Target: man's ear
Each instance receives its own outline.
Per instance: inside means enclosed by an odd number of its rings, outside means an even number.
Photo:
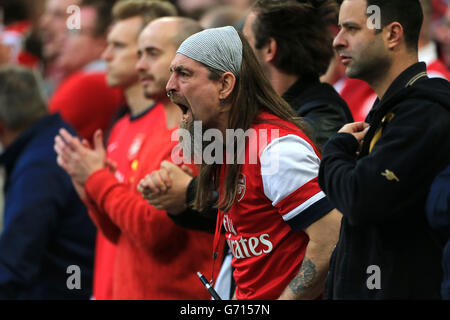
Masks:
[[[397,22],[394,22],[385,27],[385,40],[387,44],[387,48],[390,50],[393,50],[397,48],[401,42],[404,42],[404,32],[403,28],[401,24]]]
[[[278,47],[277,44],[276,40],[272,37],[270,37],[267,41],[266,45],[262,48],[263,52],[263,58],[266,63],[273,62],[276,56]]]
[[[221,100],[225,100],[230,96],[234,89],[236,84],[236,78],[234,74],[230,72],[227,72],[222,75],[221,81],[221,85],[219,93],[219,99]]]

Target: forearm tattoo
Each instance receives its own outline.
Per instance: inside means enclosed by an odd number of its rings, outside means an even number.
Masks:
[[[312,261],[308,259],[303,261],[302,265],[299,272],[293,280],[289,283],[289,287],[293,293],[297,295],[303,291],[312,287],[313,285],[316,274],[316,266]]]

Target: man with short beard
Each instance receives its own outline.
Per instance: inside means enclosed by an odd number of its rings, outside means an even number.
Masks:
[[[95,147],[90,149],[82,145],[80,141],[63,131],[57,139],[55,147],[59,155],[58,162],[72,177],[75,182],[83,188],[90,203],[92,218],[105,236],[117,245],[114,263],[113,290],[112,299],[208,299],[208,294],[197,278],[196,271],[205,273],[211,271],[211,250],[212,236],[206,233],[181,228],[175,225],[167,216],[165,212],[147,204],[137,192],[137,184],[143,176],[159,167],[161,161],[169,159],[176,142],[171,140],[181,118],[181,113],[178,107],[169,101],[165,91],[165,85],[170,75],[168,71],[170,63],[179,45],[185,38],[201,29],[197,22],[190,19],[174,17],[168,17],[154,20],[140,34],[138,42],[138,57],[137,68],[145,97],[154,99],[157,103],[154,107],[134,116],[137,123],[145,118],[145,132],[136,136],[127,153],[121,153],[121,161],[125,162],[130,172],[123,182],[117,181],[118,171],[115,176],[107,167],[106,152],[98,135],[95,141]],[[117,145],[109,145],[108,151],[113,152]],[[120,132],[124,136],[127,132],[127,126]]]
[[[143,28],[151,21],[163,15],[172,15],[176,14],[175,8],[169,4],[163,4],[152,1],[130,0],[122,1],[114,6],[112,13],[114,21],[107,38],[108,45],[102,55],[107,64],[106,82],[109,87],[123,89],[126,102],[126,114],[116,121],[110,133],[107,142],[107,157],[116,164],[115,175],[120,182],[126,183],[134,174],[131,165],[136,158],[143,140],[147,136],[152,120],[148,112],[154,107],[154,102],[144,96],[143,89],[139,80],[139,74],[135,67],[137,63],[138,37]],[[95,258],[94,281],[94,299],[101,300],[113,299],[113,281],[116,247],[116,239],[107,232],[108,228],[103,228],[98,224],[99,231],[97,235]],[[97,217],[101,213],[93,214],[98,211],[95,206],[90,206],[91,217]]]
[[[188,124],[200,120],[204,128],[220,133],[214,143],[224,149],[235,142],[225,138],[228,129],[254,132],[241,154],[238,149],[231,158],[225,149],[224,157],[211,164],[206,163],[204,157],[200,170],[195,205],[196,209],[202,210],[214,200],[214,190],[219,190],[219,197],[216,203],[219,209],[213,252],[218,253],[222,225],[225,230],[225,237],[233,255],[234,277],[237,285],[235,299],[318,299],[322,293],[330,255],[338,235],[340,215],[329,203],[317,184],[317,177],[320,160],[317,149],[304,132],[304,127],[288,104],[278,96],[264,75],[248,42],[232,27],[205,30],[190,37],[180,46],[170,68],[172,74],[167,85],[167,91],[173,102],[179,105],[183,112],[183,121]],[[261,143],[261,133],[270,132],[265,141]],[[246,160],[244,164],[237,162],[242,156]],[[256,163],[247,161],[256,155]]]
[[[426,222],[425,208],[426,198],[434,177],[450,163],[450,86],[448,80],[428,78],[425,63],[418,63],[418,42],[423,16],[419,0],[344,0],[341,5],[339,18],[340,30],[334,41],[334,46],[346,68],[347,76],[360,79],[368,83],[377,94],[378,98],[365,121],[344,126],[328,143],[324,149],[319,178],[320,185],[331,201],[343,214],[342,227],[339,240],[332,258],[326,297],[333,299],[439,299],[440,293],[442,247]],[[369,7],[378,9],[381,14],[378,27],[372,23]]]

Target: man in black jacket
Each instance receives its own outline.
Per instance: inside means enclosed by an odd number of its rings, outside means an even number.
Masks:
[[[439,299],[442,272],[440,264],[442,248],[437,238],[427,225],[425,213],[425,202],[432,180],[450,161],[450,86],[447,80],[427,78],[425,63],[418,63],[417,44],[423,16],[419,0],[344,0],[341,6],[339,18],[340,30],[333,44],[343,62],[348,76],[366,81],[379,96],[365,122],[346,125],[327,144],[324,149],[319,178],[320,186],[343,215],[340,238],[332,257],[327,287],[327,297],[333,299]]]

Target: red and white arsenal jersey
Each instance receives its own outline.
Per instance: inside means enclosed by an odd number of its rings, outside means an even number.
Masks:
[[[237,299],[277,299],[283,291],[299,271],[309,239],[303,230],[333,209],[318,184],[318,174],[320,162],[319,153],[306,135],[294,125],[264,111],[259,117],[259,121],[250,129],[254,134],[250,135],[249,142],[246,146],[246,160],[242,167],[239,183],[237,200],[227,213],[218,211],[222,218],[228,244],[234,256],[232,264],[235,269],[234,276],[237,285],[236,292]],[[257,161],[251,162],[253,156]]]

